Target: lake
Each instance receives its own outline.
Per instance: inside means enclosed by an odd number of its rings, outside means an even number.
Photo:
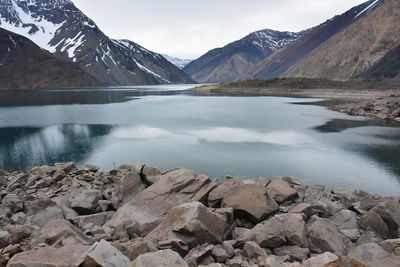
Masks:
[[[142,162],[157,167],[164,171],[179,167],[185,167],[214,178],[223,179],[227,175],[249,178],[263,176],[274,178],[281,176],[293,176],[311,183],[325,184],[328,188],[340,186],[350,189],[360,189],[384,195],[392,195],[400,193],[400,124],[354,117],[329,110],[321,105],[313,104],[318,99],[307,99],[276,97],[225,97],[197,96],[181,91],[190,85],[168,85],[69,90],[46,90],[0,91],[0,168],[12,170],[29,168],[33,166],[68,161],[74,161],[81,165],[88,163],[99,165],[104,171],[121,165]]]

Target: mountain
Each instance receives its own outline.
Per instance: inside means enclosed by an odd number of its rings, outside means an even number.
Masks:
[[[388,80],[393,80],[400,81],[400,44],[391,50],[371,68],[355,77],[356,79],[367,80],[377,81]]]
[[[377,0],[366,2],[367,7],[362,16],[358,16],[356,21],[328,40],[288,71],[285,77],[295,77],[324,78],[336,80],[345,80],[352,79],[364,72],[367,72],[366,78],[368,78],[368,73],[376,78],[383,78],[387,75],[392,75],[393,70],[399,72],[398,49],[396,49],[400,44],[400,0]],[[390,68],[398,66],[396,70]],[[397,56],[397,62],[395,61],[394,56]]]
[[[334,36],[347,28],[354,23],[362,19],[373,10],[382,4],[384,0],[371,0],[355,7],[340,15],[336,16],[316,27],[299,39],[293,42],[284,48],[278,51],[272,56],[262,61],[253,69],[238,78],[240,79],[266,79],[281,76],[293,66],[301,61]],[[316,65],[313,66],[313,69],[324,68],[325,60],[324,63],[320,62]],[[290,76],[303,76],[299,73],[293,73],[288,75]],[[325,55],[327,59],[331,59],[332,57],[329,53]],[[361,32],[353,32],[354,37],[358,36]]]
[[[186,65],[193,61],[194,60],[188,59],[182,59],[170,56],[165,54],[161,54],[164,58],[179,68],[179,69],[183,69]]]
[[[214,49],[197,59],[193,61],[183,68],[184,72],[188,74],[193,79],[198,82],[224,82],[233,81],[253,67],[258,63],[271,55],[279,49],[299,38],[308,31],[296,33],[292,32],[281,32],[268,29],[254,32],[239,40],[231,43],[221,48]]]
[[[2,29],[0,29],[0,88],[5,89],[34,88],[86,87],[103,86],[92,76],[84,72],[76,65],[72,63],[55,57],[47,51],[43,50],[27,38]]]
[[[132,42],[123,40],[114,40],[108,37],[99,29],[95,23],[84,14],[69,0],[0,0],[0,27],[27,37],[42,48],[52,53],[59,58],[78,64],[81,69],[90,74],[103,83],[111,85],[155,84],[174,83],[188,83],[193,81],[175,66],[160,55],[152,52]]]

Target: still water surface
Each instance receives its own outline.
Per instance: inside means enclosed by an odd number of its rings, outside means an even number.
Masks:
[[[273,178],[285,175],[294,176],[312,183],[324,184],[328,187],[343,186],[352,189],[363,189],[372,193],[387,195],[400,194],[400,126],[396,124],[353,117],[331,111],[322,106],[310,104],[316,99],[301,99],[277,97],[215,97],[190,95],[179,90],[188,88],[184,86],[164,86],[122,87],[115,88],[68,90],[0,91],[0,168],[11,169],[27,169],[36,165],[67,161],[74,161],[81,165],[87,163],[100,165],[104,169],[110,169],[120,165],[142,162],[167,170],[178,167],[185,167],[221,180],[228,174],[246,178],[265,176]]]

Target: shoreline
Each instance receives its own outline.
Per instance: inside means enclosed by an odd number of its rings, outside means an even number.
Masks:
[[[394,85],[382,85],[381,89],[377,84],[377,89],[372,88],[376,84],[356,83],[350,83],[347,89],[345,81],[338,84],[344,88],[327,88],[318,87],[322,81],[306,80],[305,84],[300,85],[304,88],[296,88],[296,85],[291,85],[297,80],[287,79],[287,84],[279,79],[273,79],[266,85],[262,83],[268,81],[260,81],[259,84],[254,81],[246,81],[235,83],[220,84],[195,87],[186,91],[201,95],[214,96],[269,96],[284,97],[307,98],[321,98],[329,100],[322,104],[332,110],[355,116],[363,116],[400,122],[400,86]],[[306,89],[308,85],[313,89]],[[371,87],[365,89],[361,86]],[[334,84],[328,86],[336,86]]]
[[[127,165],[108,171],[101,171],[98,166],[88,165],[80,169],[72,162],[35,167],[25,172],[18,171],[14,172],[0,171],[0,266],[72,266],[141,266],[152,267],[163,265],[224,267],[229,266],[281,266],[285,267],[344,266],[397,266],[400,261],[400,196],[383,197],[358,190],[352,192],[340,187],[327,191],[323,185],[308,184],[298,179],[287,177],[272,180],[266,177],[244,180],[229,176],[225,181],[218,181],[186,169],[176,169],[164,172],[146,164]],[[340,265],[349,262],[359,265]]]

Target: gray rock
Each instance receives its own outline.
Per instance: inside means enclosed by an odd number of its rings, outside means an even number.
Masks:
[[[241,185],[243,185],[243,181],[237,178],[231,178],[223,182],[210,192],[209,196],[208,197],[208,206],[217,208],[221,207],[222,201],[225,196],[228,192],[232,191],[232,189],[237,187]]]
[[[196,267],[201,263],[211,256],[214,247],[213,245],[203,244],[192,249],[184,258],[187,264],[191,267]]]
[[[57,267],[78,266],[75,265],[77,258],[89,248],[88,246],[66,246],[68,247],[56,248],[41,248],[34,250],[18,253],[13,256],[8,263],[7,267]]]
[[[15,224],[19,224],[21,225],[25,223],[26,222],[26,218],[27,218],[26,214],[22,212],[18,212],[18,213],[13,214],[11,218],[11,222]]]
[[[58,247],[74,245],[91,245],[93,242],[86,236],[76,227],[67,221],[65,220],[54,220],[47,223],[34,237],[31,242],[32,246],[37,246],[38,244],[45,243],[49,245],[54,247]]]
[[[310,254],[310,250],[307,248],[303,248],[296,246],[281,246],[283,247],[278,247],[273,249],[274,254],[278,256],[284,256],[289,255],[291,261],[298,261],[302,262],[302,261],[307,259]]]
[[[305,214],[308,218],[314,215],[313,209],[311,204],[307,203],[301,203],[296,206],[290,209],[289,212],[290,213],[301,213]]]
[[[75,266],[81,266],[83,267],[88,266],[107,267],[111,266],[126,267],[131,267],[129,259],[118,250],[105,240],[101,240],[100,242],[97,242],[90,247],[84,254],[80,256]]]
[[[163,249],[169,240],[181,240],[184,244],[188,246],[189,250],[200,244],[209,243],[211,244],[216,243],[220,243],[223,241],[226,220],[212,212],[199,202],[192,202],[190,203],[182,204],[170,210],[164,220],[151,232],[146,237],[146,239],[151,240],[156,244],[163,240]]]
[[[98,201],[102,199],[102,193],[98,190],[86,190],[75,196],[71,199],[70,204],[71,208],[81,215],[87,215],[95,213],[101,209],[98,205]]]
[[[260,222],[266,218],[272,213],[278,209],[278,205],[268,194],[264,187],[253,184],[245,184],[237,187],[233,187],[231,191],[227,192],[227,193],[223,199],[222,206],[225,207],[231,207],[234,209],[234,213],[236,217],[243,218],[251,222],[256,223]]]
[[[312,257],[308,259],[303,262],[303,267],[325,267],[325,264],[327,264],[338,259],[338,256],[330,252],[325,252],[325,253],[315,256]]]
[[[358,229],[358,220],[357,215],[355,212],[348,210],[342,210],[329,217],[328,219],[336,225],[341,233],[347,237],[354,242],[358,239],[360,235],[360,231]]]
[[[215,245],[212,251],[212,255],[216,262],[223,263],[231,257],[234,255],[228,253],[224,248],[222,245]]]
[[[138,256],[149,252],[153,252],[157,251],[157,248],[153,246],[148,242],[142,238],[135,238],[137,239],[126,241],[127,242],[117,241],[111,244],[119,250],[132,261],[136,259]]]
[[[112,202],[114,206],[116,209],[120,207],[128,201],[128,200],[136,195],[141,192],[145,190],[145,186],[142,182],[141,177],[135,172],[129,172],[123,177],[118,181],[114,188],[113,193]]]
[[[111,211],[112,212],[105,212],[93,214],[89,215],[79,216],[74,219],[75,224],[81,229],[85,231],[85,230],[89,230],[94,227],[92,226],[97,226],[101,227],[102,226],[111,219],[115,212]]]
[[[282,203],[296,199],[298,196],[297,191],[292,188],[285,182],[281,180],[273,180],[268,184],[267,189],[268,194],[278,203]]]
[[[361,217],[360,222],[360,228],[367,230],[373,231],[383,237],[388,237],[389,235],[389,228],[378,213],[377,213],[373,210],[369,210],[365,215]]]
[[[255,242],[253,241],[247,241],[244,246],[243,249],[243,253],[245,257],[253,259],[257,259],[259,257],[266,257],[268,253]]]
[[[22,200],[15,194],[7,194],[2,200],[1,205],[8,208],[14,213],[21,211],[24,209],[24,204]]]
[[[3,248],[7,247],[11,242],[11,234],[9,232],[5,231],[0,231],[0,249]]]
[[[377,244],[373,243],[361,245],[353,249],[349,252],[348,256],[357,260],[362,263],[367,267],[385,266],[386,267],[398,267],[400,262],[400,257],[393,254],[390,254]]]
[[[330,221],[316,216],[312,216],[308,223],[308,237],[310,245],[309,247],[312,252],[316,253],[331,252],[337,255],[341,256],[346,254],[348,247],[351,243],[351,241],[338,231],[337,227]]]
[[[137,257],[135,261],[132,262],[131,267],[185,267],[189,267],[187,263],[183,260],[179,254],[171,250],[160,250],[160,251],[149,253],[143,254]]]
[[[270,219],[255,226],[245,237],[245,239],[250,240],[254,240],[258,244],[263,247],[273,248],[278,247],[286,243],[290,245],[303,246],[308,246],[306,227],[305,222],[303,218],[300,214],[290,214],[284,214],[276,215]]]
[[[211,181],[207,176],[195,174],[189,170],[185,169],[178,169],[166,173],[159,178],[154,184],[135,196],[118,210],[111,220],[103,227],[110,236],[115,240],[121,238],[125,238],[129,237],[129,231],[133,228],[142,236],[144,236],[156,227],[161,221],[166,214],[168,210],[175,206],[185,203],[195,201],[205,201],[208,194],[215,186],[215,182]]]
[[[380,243],[383,239],[374,232],[372,231],[364,231],[358,239],[356,243],[357,246],[364,244],[371,243]]]
[[[400,256],[400,238],[396,239],[391,239],[385,240],[381,242],[380,243],[380,244],[386,251],[390,253],[394,253],[398,256]]]

